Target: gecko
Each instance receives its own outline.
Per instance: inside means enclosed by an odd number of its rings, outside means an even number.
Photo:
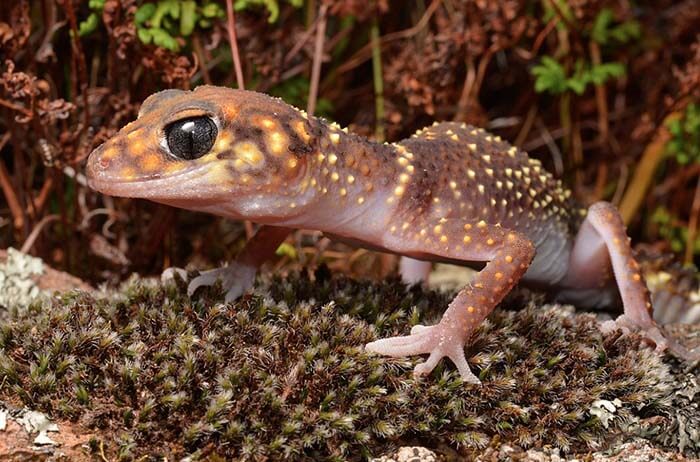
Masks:
[[[479,384],[466,359],[464,350],[476,328],[518,283],[545,289],[558,300],[585,307],[607,306],[621,300],[624,313],[600,327],[642,332],[661,350],[669,347],[684,356],[690,353],[664,334],[652,317],[649,294],[619,212],[609,202],[598,202],[585,209],[578,205],[567,188],[544,168],[540,161],[485,130],[457,122],[438,122],[397,143],[376,143],[262,93],[212,86],[201,86],[192,91],[170,89],[153,94],[143,102],[137,118],[92,152],[85,167],[90,188],[108,195],[141,198],[173,206],[261,224],[232,264],[202,273],[189,282],[188,293],[220,280],[230,302],[252,288],[257,270],[294,229],[319,230],[330,238],[369,249],[402,255],[401,271],[406,282],[424,281],[433,261],[479,268],[473,280],[458,292],[435,326],[415,325],[407,335],[376,340],[364,346],[368,352],[395,357],[429,355],[413,369],[416,375],[428,375],[443,358],[450,358],[465,382]]]

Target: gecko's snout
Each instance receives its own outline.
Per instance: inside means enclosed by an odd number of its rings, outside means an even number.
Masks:
[[[88,186],[93,189],[99,190],[99,178],[104,175],[104,172],[108,170],[111,162],[103,156],[104,148],[105,144],[103,143],[92,151],[89,156],[87,162],[85,172],[87,178]]]

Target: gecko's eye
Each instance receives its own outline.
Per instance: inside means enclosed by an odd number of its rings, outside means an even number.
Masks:
[[[217,126],[211,118],[204,116],[183,119],[172,123],[166,126],[165,131],[166,141],[169,149],[172,154],[177,157],[186,160],[190,160],[198,158],[208,153],[213,145],[217,135]]]

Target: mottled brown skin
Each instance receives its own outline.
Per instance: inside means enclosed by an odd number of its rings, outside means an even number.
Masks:
[[[145,100],[138,119],[90,155],[87,172],[92,187],[107,194],[138,197],[237,219],[248,219],[264,225],[232,265],[202,274],[190,282],[190,292],[221,279],[230,301],[252,287],[256,270],[294,228],[316,229],[343,241],[416,259],[483,267],[472,282],[457,294],[437,326],[416,326],[408,336],[380,340],[367,345],[367,350],[394,356],[429,354],[427,361],[415,367],[418,374],[429,373],[444,355],[452,359],[465,381],[479,383],[466,362],[464,348],[475,328],[519,281],[544,287],[563,298],[590,305],[608,304],[620,294],[626,313],[605,328],[644,329],[661,349],[667,342],[650,316],[648,294],[617,211],[608,203],[597,203],[587,211],[574,204],[570,193],[533,158],[484,130],[452,122],[436,124],[397,144],[379,144],[357,136],[263,94],[213,87],[200,87],[192,92],[170,90],[156,94]],[[207,116],[218,125],[217,139],[206,154],[194,160],[177,159],[163,139],[167,124],[193,116]]]

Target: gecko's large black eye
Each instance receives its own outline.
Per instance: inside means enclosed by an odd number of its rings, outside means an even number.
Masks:
[[[209,152],[217,136],[217,126],[211,118],[204,116],[183,119],[172,123],[165,127],[165,132],[166,140],[171,153],[177,157],[186,160],[190,160],[198,158]]]

